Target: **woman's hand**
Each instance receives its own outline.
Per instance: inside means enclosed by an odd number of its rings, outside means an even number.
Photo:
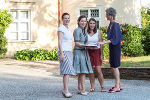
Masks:
[[[64,62],[64,56],[61,52],[60,57],[60,61]]]
[[[100,43],[101,42],[96,42],[95,45],[99,45]]]
[[[102,42],[97,42],[94,44],[98,45],[102,45],[106,43]]]
[[[104,59],[103,55],[101,55],[100,60],[103,61]]]
[[[106,43],[104,42],[99,42],[99,44],[103,45],[104,44]]]

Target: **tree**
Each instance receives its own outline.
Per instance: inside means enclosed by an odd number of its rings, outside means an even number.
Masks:
[[[6,10],[4,9],[0,9],[0,58],[3,58],[7,51],[7,46],[6,48],[7,44],[7,40],[5,36],[5,34],[6,30],[13,21],[11,14]]]
[[[150,9],[146,8],[143,7],[142,10],[141,14],[142,18],[142,23],[141,21],[142,27],[142,35],[146,37],[145,38],[142,42],[144,45],[144,50],[146,53],[146,55],[149,55],[150,54],[149,50],[150,46],[149,40],[150,42]]]

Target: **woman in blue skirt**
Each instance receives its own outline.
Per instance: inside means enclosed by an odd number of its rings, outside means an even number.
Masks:
[[[106,9],[106,16],[107,20],[111,21],[110,22],[109,26],[107,30],[107,36],[109,40],[101,42],[99,43],[102,44],[109,44],[109,58],[110,66],[113,72],[115,79],[115,86],[110,89],[109,92],[109,93],[116,92],[120,92],[120,90],[122,90],[120,83],[120,75],[118,67],[120,66],[121,52],[121,46],[120,44],[123,39],[123,36],[121,32],[119,23],[118,23],[115,21],[116,11],[114,8],[110,7],[111,8]]]

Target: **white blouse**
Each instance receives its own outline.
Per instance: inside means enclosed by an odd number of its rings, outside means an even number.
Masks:
[[[99,30],[97,30],[97,32],[91,36],[88,34],[88,44],[92,44],[100,41],[99,38]],[[100,48],[100,47],[101,46],[97,47]]]
[[[72,51],[72,36],[73,38],[72,33],[70,29],[71,28],[66,28],[63,24],[58,28],[57,33],[58,35],[58,32],[63,32],[62,46],[62,51]],[[58,48],[58,50],[59,50],[59,49]]]

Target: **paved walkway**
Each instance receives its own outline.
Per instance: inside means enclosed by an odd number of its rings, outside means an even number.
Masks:
[[[18,61],[10,59],[0,59],[0,100],[66,100],[68,99],[62,97],[61,93],[62,87],[62,78],[63,77],[59,76],[59,71],[58,62],[46,61],[30,62],[22,61]],[[87,96],[84,96],[76,94],[77,90],[77,77],[71,77],[69,86],[70,88],[70,92],[74,93],[74,96],[67,100],[150,100],[150,81],[142,80],[121,80],[122,85],[124,89],[122,92],[118,93],[110,93],[104,92],[106,93],[101,93],[99,89],[99,84],[97,80],[96,81],[96,92],[91,93]],[[114,84],[114,80],[109,79],[105,79],[104,81],[106,90],[110,89]],[[88,78],[86,80],[86,90],[88,90],[90,86]]]

